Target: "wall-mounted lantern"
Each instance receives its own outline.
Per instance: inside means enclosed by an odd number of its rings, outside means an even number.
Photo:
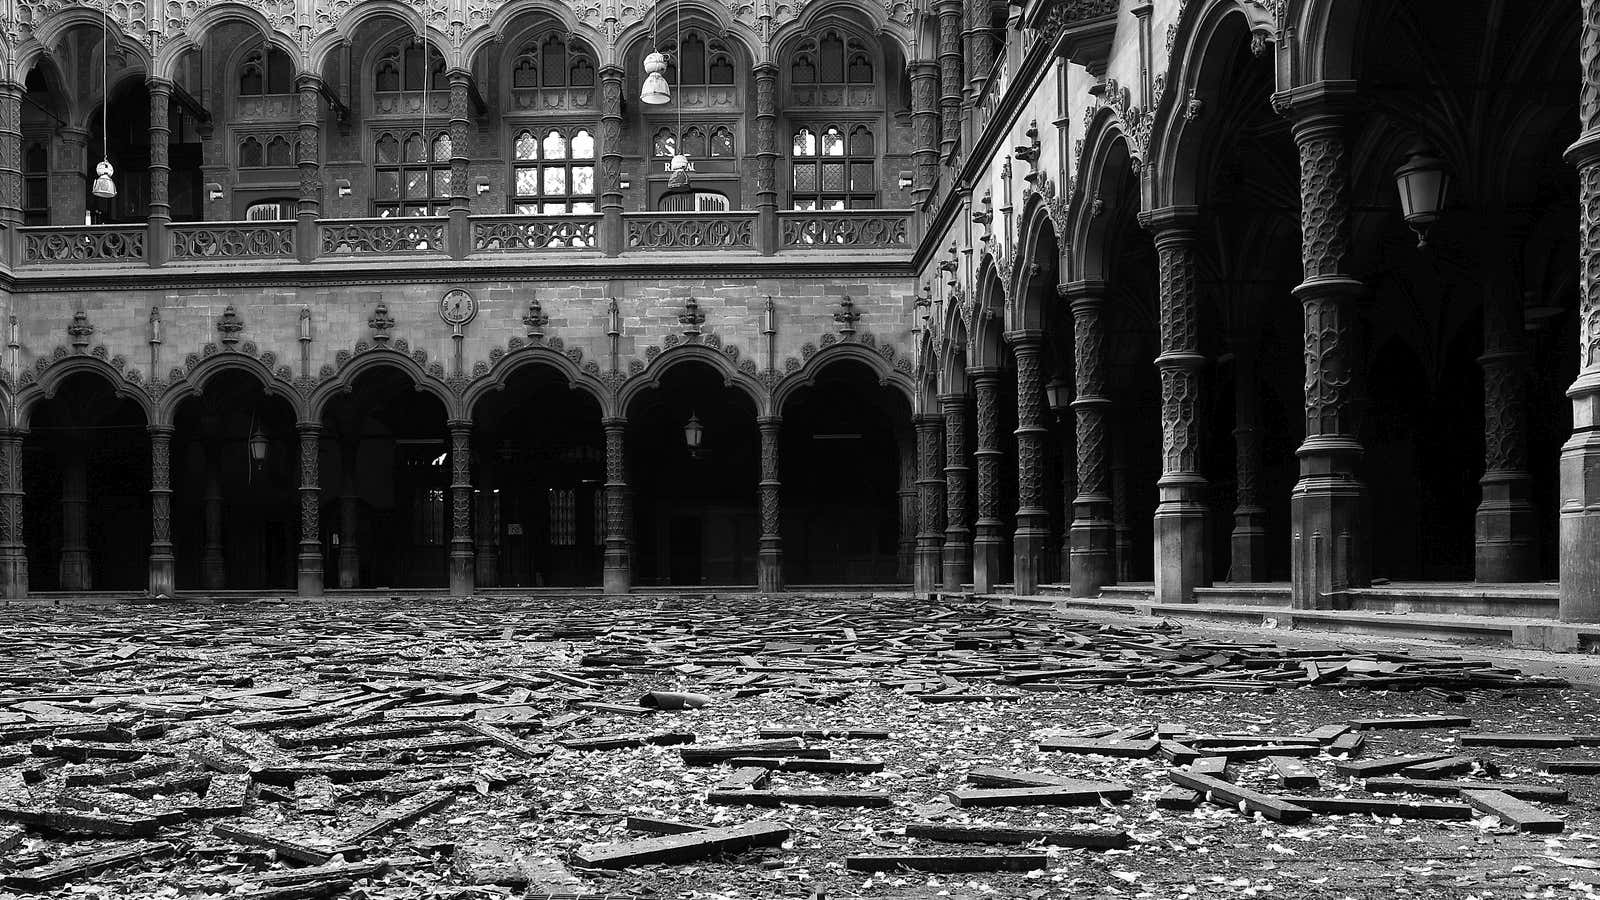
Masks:
[[[1410,150],[1408,161],[1395,171],[1395,179],[1400,198],[1404,219],[1418,237],[1418,248],[1425,248],[1427,229],[1438,220],[1445,208],[1450,176],[1443,161],[1424,145],[1417,145]]]

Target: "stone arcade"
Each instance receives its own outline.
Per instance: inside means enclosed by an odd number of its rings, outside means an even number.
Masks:
[[[7,327],[0,376],[0,588],[6,594],[448,590],[710,586],[752,589],[910,583],[917,591],[1141,591],[1166,604],[1241,591],[1311,609],[1350,604],[1383,584],[1476,585],[1487,604],[1600,621],[1600,211],[1600,0],[1508,4],[1451,0],[989,0],[621,3],[616,0],[101,3],[0,0],[0,303]],[[643,56],[667,53],[671,103],[639,103]],[[1423,208],[1400,204],[1397,171],[1448,182]],[[88,188],[102,157],[114,164],[118,195],[100,200]],[[669,187],[670,160],[691,159],[690,190]]]

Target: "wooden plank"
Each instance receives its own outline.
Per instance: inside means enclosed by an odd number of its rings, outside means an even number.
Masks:
[[[203,798],[186,806],[191,816],[199,817],[239,815],[245,810],[251,779],[246,775],[232,775],[222,774],[211,777]]]
[[[753,757],[736,757],[725,761],[730,765],[738,767],[747,767],[751,766],[786,772],[801,772],[843,774],[870,774],[884,771],[885,763],[880,760],[822,759],[775,758]]]
[[[453,802],[455,795],[449,791],[431,790],[419,793],[383,810],[374,817],[341,833],[337,840],[342,844],[355,845],[399,827],[406,825],[447,806]]]
[[[847,870],[863,872],[891,872],[903,869],[923,872],[946,873],[1003,872],[1027,872],[1049,868],[1049,857],[1042,853],[1019,853],[1013,854],[953,855],[939,856],[917,855],[848,855],[845,860]]]
[[[1370,778],[1365,781],[1366,790],[1377,793],[1389,793],[1408,792],[1447,796],[1455,796],[1466,790],[1481,790],[1500,791],[1522,800],[1536,800],[1555,803],[1565,803],[1568,799],[1568,791],[1564,788],[1554,786],[1507,782],[1462,781],[1404,778]]]
[[[161,825],[155,817],[141,815],[123,816],[34,804],[19,806],[9,801],[0,805],[0,820],[61,831],[94,833],[128,837],[141,837],[154,835]]]
[[[910,838],[955,843],[1044,844],[1048,845],[1090,849],[1125,849],[1130,838],[1126,832],[1114,829],[1080,829],[996,826],[923,822],[912,822],[905,825],[905,835]]]
[[[1155,804],[1158,808],[1181,810],[1192,810],[1198,807],[1202,800],[1202,795],[1198,792],[1181,786],[1173,785],[1168,787],[1156,797]]]
[[[1407,777],[1428,779],[1469,773],[1477,762],[1474,758],[1465,756],[1453,756],[1431,762],[1418,764],[1401,770],[1400,774]]]
[[[1551,773],[1582,774],[1600,774],[1600,760],[1550,760],[1540,764],[1544,771]]]
[[[741,766],[736,768],[712,788],[712,792],[719,792],[749,790],[757,790],[765,787],[770,780],[772,774],[769,769],[757,766]]]
[[[959,807],[1022,806],[1071,806],[1098,805],[1103,801],[1124,802],[1132,798],[1132,788],[1120,784],[1084,781],[1037,787],[982,789],[960,789],[948,791],[946,796]]]
[[[1311,810],[1280,798],[1262,793],[1210,776],[1172,768],[1168,774],[1170,779],[1179,785],[1205,794],[1208,800],[1219,805],[1239,805],[1249,812],[1258,812],[1273,820],[1288,823],[1303,820],[1311,815]]]
[[[740,805],[769,807],[785,804],[807,806],[885,807],[891,805],[893,795],[884,791],[861,790],[849,791],[823,790],[789,790],[727,791],[713,790],[707,794],[707,802],[716,805]]]
[[[758,736],[763,739],[794,738],[817,739],[846,739],[885,740],[891,737],[889,730],[850,727],[836,728],[808,728],[796,726],[773,726],[759,729]]]
[[[1349,732],[1340,735],[1328,745],[1328,752],[1333,755],[1351,758],[1359,755],[1364,745],[1364,735],[1354,732]]]
[[[1080,754],[1089,754],[1128,758],[1145,757],[1151,755],[1159,745],[1159,741],[1155,738],[1133,741],[1119,741],[1088,739],[1057,738],[1041,741],[1038,748],[1042,751],[1047,751]]]
[[[1358,719],[1350,721],[1350,726],[1357,730],[1403,729],[1423,729],[1469,727],[1473,724],[1470,718],[1458,716],[1439,716],[1413,716]]]
[[[1273,770],[1275,779],[1279,786],[1287,789],[1298,790],[1306,789],[1315,790],[1319,787],[1319,781],[1316,775],[1300,760],[1284,756],[1270,756],[1268,761]]]
[[[978,767],[969,771],[965,779],[970,783],[982,787],[1039,787],[1066,784],[1071,783],[1074,779],[1034,771],[1007,769],[995,767]]]
[[[1564,820],[1540,809],[1503,791],[1495,790],[1467,790],[1460,794],[1472,808],[1497,816],[1501,821],[1514,826],[1519,831],[1533,833],[1561,833],[1564,829]]]
[[[1570,734],[1540,733],[1474,733],[1460,735],[1458,741],[1463,746],[1475,746],[1525,748],[1562,748],[1574,746],[1576,742]]]
[[[1470,808],[1462,804],[1431,801],[1412,801],[1362,797],[1325,797],[1317,796],[1285,795],[1281,798],[1320,814],[1371,814],[1420,819],[1470,819]]]
[[[602,868],[622,868],[635,865],[687,862],[722,853],[738,852],[755,847],[778,846],[788,839],[790,832],[786,826],[766,821],[757,821],[739,825],[716,828],[607,845],[581,847],[572,856],[579,865]]]
[[[744,744],[718,745],[701,745],[681,748],[679,752],[684,764],[694,766],[716,765],[729,759],[747,757],[805,758],[827,759],[831,757],[831,752],[823,748],[806,748],[799,739],[780,739]]]
[[[52,889],[80,877],[93,874],[170,850],[172,845],[162,842],[150,842],[140,841],[62,858],[49,864],[5,875],[2,882],[7,886],[18,889],[35,891]]]
[[[661,835],[678,834],[701,831],[711,826],[698,825],[674,820],[651,816],[629,815],[626,821],[626,829],[634,831],[641,831]]]
[[[1419,756],[1394,756],[1365,760],[1336,760],[1329,765],[1335,773],[1347,777],[1365,778],[1392,774],[1418,764],[1448,758],[1454,754],[1432,754]]]
[[[1197,759],[1186,767],[1191,774],[1210,776],[1221,779],[1226,778],[1226,772],[1229,762],[1228,758],[1224,756],[1205,756]]]
[[[328,863],[335,854],[353,849],[346,845],[315,845],[306,843],[298,838],[257,827],[249,827],[228,823],[218,823],[212,827],[212,834],[242,844],[272,850],[282,857],[311,865],[323,865]]]

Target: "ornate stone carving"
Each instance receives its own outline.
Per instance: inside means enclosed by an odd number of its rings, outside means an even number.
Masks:
[[[1105,408],[1109,403],[1106,395],[1104,337],[1101,309],[1103,301],[1097,297],[1080,297],[1073,301],[1074,359],[1077,397],[1075,402],[1078,482],[1077,489],[1080,495],[1105,496],[1108,492],[1108,476]]]
[[[775,165],[778,152],[776,137],[776,95],[777,67],[769,64],[757,67],[755,72],[756,124],[756,187],[759,205],[773,205],[776,201]]]
[[[301,542],[305,544],[320,543],[320,501],[319,478],[320,428],[302,426],[299,433],[300,459]]]
[[[780,478],[778,449],[780,429],[780,423],[774,419],[764,419],[759,423],[760,439],[760,471],[759,496],[761,527],[761,537],[765,539],[775,538],[780,535],[780,511],[779,502]]]
[[[1581,254],[1579,270],[1580,283],[1579,330],[1580,369],[1587,371],[1600,366],[1600,163],[1590,162],[1579,171],[1580,195],[1580,226]],[[1586,23],[1586,48],[1590,42],[1600,42],[1600,25],[1595,25],[1593,39]],[[1586,18],[1595,9],[1600,9],[1600,0],[1594,0],[1594,6],[1585,5]]]
[[[946,506],[947,529],[965,529],[969,527],[968,491],[967,467],[965,462],[967,421],[966,416],[966,399],[963,394],[941,398],[941,408],[945,423],[945,444]]]
[[[378,346],[383,346],[391,337],[390,332],[395,328],[396,320],[388,310],[385,304],[380,303],[376,307],[373,314],[368,320],[368,326],[373,332],[373,340]]]
[[[172,83],[159,79],[151,79],[147,82],[149,105],[149,164],[149,204],[151,217],[165,217],[170,215],[169,187],[170,175],[169,141],[170,137],[169,112]]]
[[[1043,433],[1043,383],[1041,375],[1041,345],[1038,336],[1030,335],[1013,343],[1016,362],[1017,384],[1017,487],[1019,508],[1033,509],[1042,506],[1044,496]]]
[[[1302,232],[1302,257],[1306,278],[1342,273],[1348,249],[1348,223],[1349,213],[1343,142],[1337,135],[1322,132],[1299,141],[1301,176],[1300,188]]]
[[[85,352],[95,331],[94,326],[89,322],[86,312],[79,310],[73,314],[67,330],[74,352],[81,353]]]
[[[998,375],[991,373],[974,375],[977,419],[975,456],[977,472],[977,514],[980,520],[997,521],[1000,514],[999,479],[1001,463],[998,432]]]

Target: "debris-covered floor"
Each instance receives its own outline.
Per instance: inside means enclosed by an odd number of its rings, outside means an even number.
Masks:
[[[1299,648],[1016,612],[866,597],[792,600],[531,598],[14,608],[7,611],[0,682],[0,891],[79,897],[887,897],[1502,897],[1586,895],[1600,878],[1600,707],[1589,693],[1464,658]]]

